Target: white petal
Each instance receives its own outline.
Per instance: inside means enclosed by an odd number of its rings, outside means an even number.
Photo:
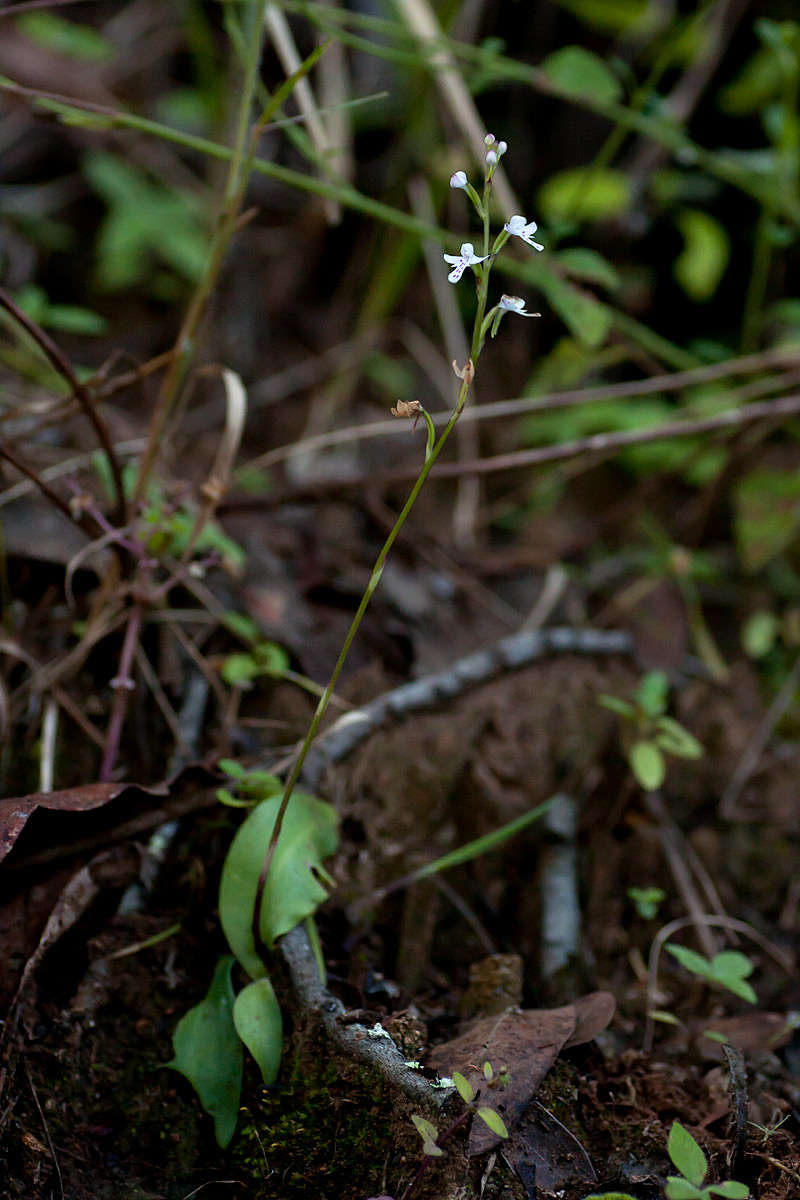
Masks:
[[[472,243],[464,243],[461,247],[461,257],[468,261],[474,259],[474,248]]]
[[[448,280],[453,283],[455,283],[459,281],[467,265],[467,263],[462,259],[457,261],[457,264],[448,276]]]
[[[451,255],[445,253],[443,256],[444,260],[449,263],[454,264],[460,263],[462,259],[460,255]]]

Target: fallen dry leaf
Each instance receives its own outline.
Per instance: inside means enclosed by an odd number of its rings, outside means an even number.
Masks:
[[[428,1065],[442,1075],[451,1075],[455,1070],[465,1075],[476,1092],[481,1091],[481,1103],[497,1110],[509,1130],[519,1121],[537,1090],[563,1048],[590,1040],[607,1025],[614,1011],[614,999],[609,993],[595,992],[569,1005],[554,1009],[532,1010],[509,1009],[500,1015],[482,1018],[470,1024],[458,1037],[433,1049],[428,1057]],[[489,1150],[501,1140],[479,1119],[475,1119],[470,1133],[469,1152],[472,1156]],[[503,1067],[508,1067],[509,1080],[505,1088],[489,1087],[483,1073],[483,1063],[490,1062],[496,1077]]]
[[[26,796],[0,800],[0,862],[9,853],[32,813],[38,808],[62,811],[83,812],[101,807],[118,797],[127,790],[135,787],[137,791],[156,795],[165,794],[166,788],[144,788],[124,782],[116,783],[94,783],[48,793],[34,793]]]

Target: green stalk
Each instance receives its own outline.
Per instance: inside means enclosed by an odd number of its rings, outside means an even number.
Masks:
[[[432,444],[433,423],[423,409],[427,430],[427,443],[425,460],[415,483],[376,559],[369,582],[354,616],[328,683],[320,699],[293,767],[287,778],[257,886],[254,906],[252,931],[256,951],[263,959],[268,951],[260,934],[260,922],[263,899],[266,883],[290,799],[327,709],[361,623],[381,578],[388,555],[414,505],[425,482],[464,408],[474,375],[468,364],[465,368],[456,405],[445,427],[436,442]],[[481,325],[488,287],[488,269],[479,284],[479,304],[473,332],[472,346],[479,346]],[[481,291],[483,295],[483,307],[480,299]]]

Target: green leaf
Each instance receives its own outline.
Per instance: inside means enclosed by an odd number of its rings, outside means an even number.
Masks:
[[[226,788],[218,788],[215,794],[218,801],[226,806],[234,808],[249,808],[253,806],[254,801],[234,796],[232,792]]]
[[[263,672],[251,654],[235,653],[228,656],[224,661],[220,673],[223,681],[230,686],[250,686],[251,682]]]
[[[208,249],[207,236],[202,223],[202,209],[196,196],[166,186],[138,168],[109,153],[94,150],[84,159],[83,170],[92,187],[102,196],[109,207],[97,240],[97,276],[99,286],[109,291],[122,289],[154,279],[155,262],[164,263],[191,284],[199,279],[205,266]]]
[[[708,1166],[705,1154],[693,1137],[678,1121],[674,1121],[669,1136],[667,1149],[669,1157],[679,1172],[692,1184],[696,1187],[700,1187],[707,1172]]]
[[[656,717],[663,713],[666,706],[669,690],[669,682],[666,673],[660,670],[652,670],[645,675],[634,693],[634,699],[641,708],[648,716]]]
[[[486,1107],[479,1107],[477,1110],[477,1116],[481,1118],[493,1133],[502,1138],[508,1138],[509,1134],[506,1126],[499,1114],[493,1109]]]
[[[711,1041],[720,1044],[728,1044],[728,1038],[725,1034],[713,1029],[703,1030],[702,1036]]]
[[[603,344],[607,337],[612,323],[611,311],[603,304],[571,283],[554,275],[547,274],[538,279],[538,285],[551,305],[577,339],[591,347],[597,347]]]
[[[231,778],[241,780],[245,778],[247,773],[244,767],[235,760],[228,758],[221,758],[218,763],[218,769]]]
[[[775,614],[767,610],[762,610],[752,614],[747,620],[742,631],[741,640],[746,654],[750,657],[757,659],[764,657],[774,646],[778,636],[779,622]]]
[[[236,1031],[258,1065],[265,1085],[273,1084],[278,1074],[282,1050],[282,1022],[280,1008],[270,980],[265,977],[248,984],[236,998],[233,1010],[233,1019]]]
[[[674,1176],[668,1176],[665,1191],[666,1200],[706,1200],[706,1191],[695,1186],[689,1181],[683,1178]]]
[[[665,949],[675,957],[679,963],[692,973],[708,979],[713,978],[714,972],[709,960],[691,949],[677,944],[667,943]]]
[[[229,610],[223,615],[222,622],[229,631],[246,642],[253,643],[261,636],[261,631],[256,621],[248,615]]]
[[[697,739],[675,720],[667,716],[661,716],[656,723],[657,734],[655,739],[658,746],[664,751],[685,759],[697,759],[703,756],[704,749]]]
[[[714,956],[710,963],[713,979],[742,998],[751,1003],[756,1003],[757,999],[756,993],[750,984],[746,982],[746,978],[753,972],[754,966],[751,960],[745,955],[737,951],[722,951]]]
[[[417,1114],[412,1114],[411,1119],[415,1127],[424,1141],[435,1142],[439,1135],[437,1127],[429,1120]]]
[[[664,1010],[650,1010],[648,1016],[654,1021],[679,1027],[682,1023],[674,1014]]]
[[[631,200],[630,181],[624,173],[611,168],[589,168],[579,167],[562,171],[550,177],[539,190],[538,197],[540,210],[550,224],[562,221],[607,221],[619,217],[628,209]]]
[[[629,753],[629,762],[632,770],[639,784],[647,791],[657,790],[663,783],[666,772],[664,758],[661,752],[653,742],[642,740],[634,743],[631,747]]]
[[[268,642],[260,642],[256,645],[254,653],[257,661],[263,672],[271,676],[278,677],[283,676],[289,668],[289,656],[285,649],[277,643],[270,641]]]
[[[684,239],[684,247],[674,263],[673,270],[677,282],[693,300],[700,302],[709,300],[716,291],[728,264],[730,253],[730,244],[727,232],[722,224],[707,213],[697,209],[684,209],[676,215],[676,222]]]
[[[321,861],[335,852],[338,845],[337,814],[332,806],[304,793],[294,791],[287,808],[282,831],[270,869],[262,905],[260,932],[267,946],[272,947],[276,938],[292,929],[316,910],[329,894],[318,877],[326,877]],[[231,950],[252,978],[264,977],[264,967],[254,948],[252,924],[257,884],[281,800],[277,794],[261,802],[247,817],[234,838],[223,866],[219,902],[220,920]]]
[[[612,695],[608,694],[601,694],[597,697],[597,701],[600,705],[609,710],[625,717],[632,718],[635,714],[635,709],[630,703]]]
[[[727,1200],[747,1200],[750,1195],[750,1190],[747,1185],[734,1181],[728,1181],[711,1185],[706,1189],[708,1193],[713,1193],[723,1197]]]
[[[659,905],[666,897],[666,893],[659,887],[640,888],[636,887],[629,887],[626,894],[633,901],[640,916],[646,919],[653,919],[657,914]]]
[[[475,1098],[475,1092],[472,1086],[463,1074],[457,1072],[453,1072],[452,1079],[458,1093],[462,1100],[467,1104],[471,1103]]]
[[[617,78],[602,59],[577,44],[563,48],[549,55],[541,65],[541,69],[554,85],[570,96],[594,99],[599,101],[616,102],[622,98],[622,88]]]
[[[575,247],[559,251],[556,256],[557,260],[570,276],[598,284],[612,291],[620,286],[620,275],[608,260],[596,251],[585,247]]]
[[[76,23],[49,12],[31,12],[19,16],[16,23],[17,30],[32,41],[49,51],[87,63],[107,63],[115,57],[114,46],[90,26]]]
[[[216,1140],[222,1148],[228,1145],[234,1133],[238,1115],[243,1063],[242,1044],[234,1026],[233,1016],[234,994],[231,979],[233,957],[225,956],[219,960],[212,983],[205,998],[185,1014],[178,1024],[173,1037],[175,1056],[166,1066],[183,1074],[195,1089],[205,1110],[214,1118]]]
[[[644,36],[649,8],[647,0],[558,0],[559,6],[572,13],[585,23],[610,34],[620,34],[636,23],[640,36]]]
[[[600,1194],[595,1194],[585,1197],[585,1200],[634,1200],[636,1199],[627,1193],[617,1192],[608,1192]]]

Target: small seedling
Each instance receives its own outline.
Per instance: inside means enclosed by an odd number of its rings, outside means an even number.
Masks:
[[[708,1163],[704,1153],[694,1138],[679,1122],[675,1121],[670,1132],[667,1149],[671,1161],[680,1174],[668,1176],[665,1190],[666,1200],[706,1200],[713,1196],[720,1196],[730,1200],[747,1200],[750,1194],[748,1186],[733,1180],[702,1186],[708,1171]]]
[[[647,920],[651,920],[657,916],[659,906],[666,897],[666,893],[661,888],[655,887],[640,888],[636,887],[628,887],[626,895],[633,901],[638,915]]]
[[[272,795],[280,794],[282,790],[282,782],[275,776],[263,770],[247,770],[239,763],[234,760],[226,758],[219,761],[219,769],[228,776],[228,786],[217,789],[216,797],[220,802],[230,807],[249,808]]]
[[[753,973],[754,965],[747,956],[737,951],[722,951],[710,959],[688,948],[668,942],[665,948],[690,972],[729,990],[749,1003],[756,1003],[757,999],[755,991],[747,981],[747,977]]]
[[[480,1092],[476,1092],[467,1078],[461,1072],[453,1072],[452,1083],[465,1105],[465,1111],[449,1128],[440,1134],[438,1129],[431,1121],[419,1115],[412,1115],[411,1119],[423,1140],[423,1155],[430,1158],[442,1156],[445,1152],[440,1144],[447,1140],[465,1121],[471,1112],[483,1121],[496,1136],[507,1139],[509,1134],[506,1126],[499,1114],[493,1109],[484,1105],[479,1105]],[[489,1087],[505,1087],[508,1080],[508,1070],[505,1066],[496,1074],[490,1062],[486,1061],[481,1069]]]
[[[631,769],[639,784],[647,791],[654,791],[662,786],[666,773],[666,755],[687,759],[697,759],[704,753],[702,746],[685,728],[666,714],[669,686],[667,677],[663,671],[652,671],[645,675],[629,702],[608,694],[601,694],[598,698],[599,703],[622,718],[623,747]]]

